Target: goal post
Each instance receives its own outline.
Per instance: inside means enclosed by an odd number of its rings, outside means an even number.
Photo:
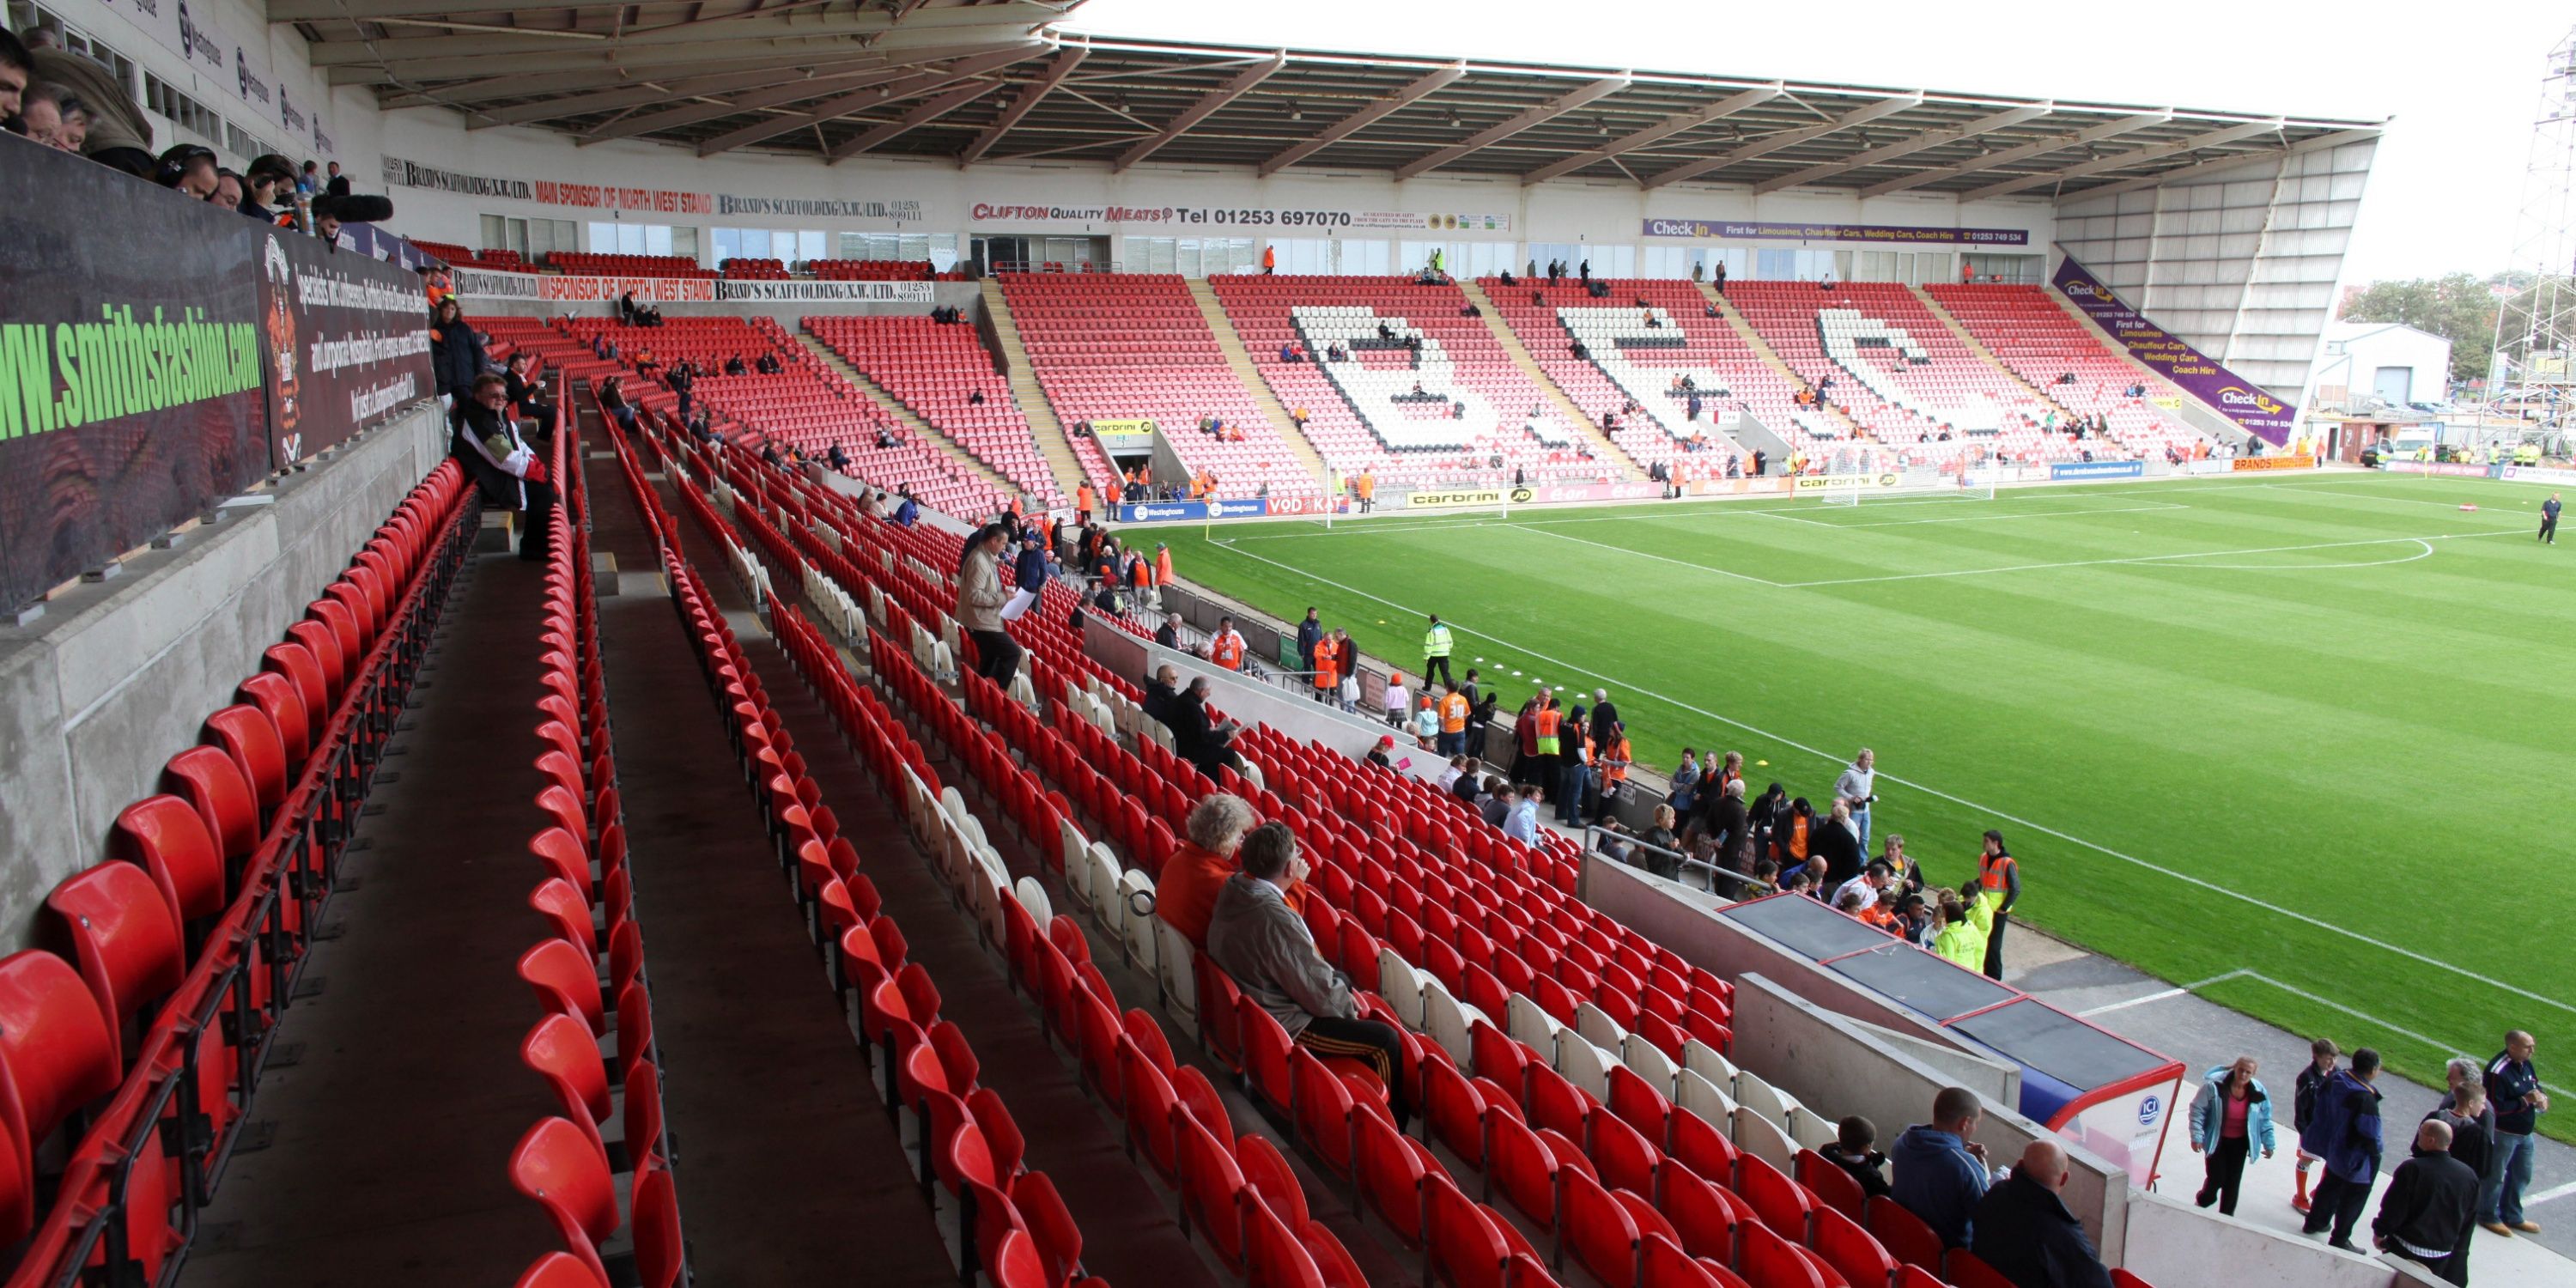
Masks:
[[[1872,481],[1867,474],[1865,464],[1853,448],[1846,446],[1833,449],[1826,463],[1819,500],[1823,506],[1856,507],[1860,502],[1862,493]]]

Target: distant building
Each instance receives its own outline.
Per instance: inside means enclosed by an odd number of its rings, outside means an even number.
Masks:
[[[2450,341],[2404,324],[2336,321],[2325,324],[2315,371],[2315,406],[2356,411],[2379,405],[2402,409],[2410,403],[2442,401],[2446,394],[2451,351]]]

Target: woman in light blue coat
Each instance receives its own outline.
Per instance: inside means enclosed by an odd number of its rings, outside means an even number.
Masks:
[[[2191,1106],[2190,1146],[2206,1158],[2205,1180],[2195,1200],[2204,1209],[2216,1203],[2223,1214],[2234,1215],[2245,1164],[2257,1146],[2266,1159],[2274,1153],[2273,1111],[2265,1088],[2255,1076],[2258,1061],[2244,1054],[2228,1065],[2211,1069]]]

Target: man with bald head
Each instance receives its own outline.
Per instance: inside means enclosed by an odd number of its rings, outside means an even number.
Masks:
[[[2059,1196],[2070,1174],[2066,1151],[2051,1138],[2033,1139],[2010,1174],[1990,1187],[1976,1207],[1971,1251],[2018,1288],[2111,1288],[2112,1281],[2082,1227]]]
[[[2465,1282],[2465,1276],[2454,1277],[2450,1268],[2479,1201],[2480,1179],[2474,1169],[2451,1155],[2453,1127],[2438,1117],[2420,1124],[2410,1158],[2396,1168],[2371,1229],[2377,1246],[2386,1253],[2413,1259],[2449,1282]]]

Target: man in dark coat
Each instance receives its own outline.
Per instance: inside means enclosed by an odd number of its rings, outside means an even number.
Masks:
[[[487,373],[476,378],[460,400],[458,416],[452,431],[451,451],[476,480],[488,507],[523,511],[519,557],[527,561],[543,558],[547,545],[547,530],[556,497],[544,463],[520,436],[516,422],[510,416],[506,383],[500,375]]]
[[[448,402],[452,426],[461,421],[465,406],[473,396],[474,383],[490,366],[488,355],[479,337],[461,317],[461,307],[453,297],[436,306],[430,328],[434,391]]]
[[[1300,661],[1300,669],[1311,673],[1315,668],[1316,648],[1323,638],[1324,632],[1319,620],[1319,609],[1310,605],[1297,629],[1296,645]]]
[[[1716,796],[1706,831],[1717,844],[1717,860],[1720,866],[1748,871],[1752,855],[1748,840],[1750,830],[1742,778],[1729,779]]]
[[[2318,1091],[2309,1125],[2301,1135],[2300,1150],[2323,1160],[2325,1175],[2315,1193],[2302,1232],[2313,1235],[2331,1229],[2329,1245],[2359,1253],[2349,1238],[2365,1207],[2382,1159],[2380,1094],[2372,1085],[2381,1063],[2378,1053],[2369,1047],[2355,1050],[2349,1068],[2335,1072]]]
[[[1146,684],[1141,707],[1145,714],[1170,728],[1178,716],[1173,707],[1180,697],[1177,687],[1178,673],[1174,666],[1167,664],[1160,667]]]
[[[2463,1232],[2470,1227],[2482,1182],[2476,1171],[2450,1154],[2453,1132],[2441,1119],[2426,1119],[2419,1127],[2411,1157],[2396,1168],[2371,1229],[2377,1246],[2386,1253],[2415,1260],[2446,1281],[2464,1283],[2465,1276],[2454,1278],[2448,1271]]]
[[[1207,711],[1206,704],[1212,686],[1205,675],[1194,679],[1174,704],[1175,719],[1170,724],[1176,754],[1212,778],[1235,759],[1229,745],[1238,726],[1230,722],[1221,725],[1214,722]]]
[[[1974,1215],[1971,1251],[2019,1288],[2111,1288],[2112,1280],[2082,1228],[2059,1196],[2070,1172],[2064,1149],[2051,1139],[2033,1140],[2009,1177],[1991,1186],[1979,1201]]]

